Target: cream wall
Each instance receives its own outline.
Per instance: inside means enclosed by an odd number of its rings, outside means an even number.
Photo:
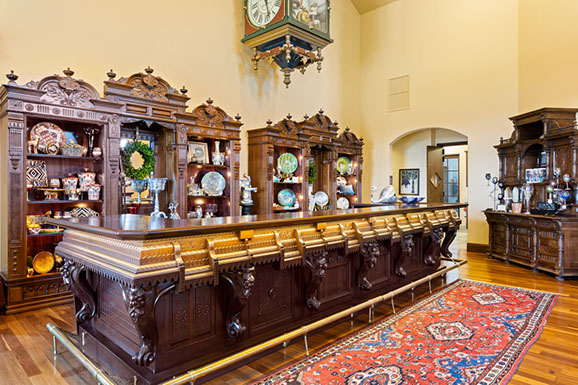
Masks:
[[[546,106],[553,107],[578,107],[578,72],[577,68],[578,58],[578,1],[574,0],[522,0],[520,4],[520,93],[519,108],[520,112],[529,111]]]
[[[362,133],[366,140],[365,178],[372,183],[364,183],[364,195],[369,196],[371,184],[378,186],[388,184],[388,176],[392,174],[392,157],[388,153],[389,144],[405,133],[429,127],[442,127],[456,131],[468,137],[470,161],[469,184],[470,221],[469,242],[487,243],[487,227],[482,211],[491,204],[484,186],[486,182],[483,177],[486,172],[497,173],[498,161],[493,145],[503,136],[509,136],[511,126],[507,118],[518,113],[518,2],[514,0],[400,0],[361,16],[361,99]],[[404,75],[410,75],[410,109],[394,112],[387,112],[387,79]]]
[[[154,74],[162,77],[179,90],[184,84],[189,90],[190,106],[195,107],[210,97],[230,115],[242,114],[243,130],[265,126],[268,117],[277,122],[290,112],[297,121],[305,114],[314,115],[321,107],[329,117],[358,131],[360,123],[359,99],[360,91],[358,76],[360,69],[360,16],[350,0],[333,1],[331,13],[331,35],[336,41],[323,50],[324,60],[321,74],[312,65],[304,77],[300,72],[293,73],[291,86],[286,90],[279,68],[263,61],[256,75],[252,68],[250,49],[239,41],[243,38],[242,0],[173,0],[165,3],[151,0],[132,1],[90,0],[73,2],[61,0],[36,0],[16,1],[0,0],[0,8],[5,16],[0,24],[0,74],[8,73],[11,68],[20,76],[18,83],[36,80],[69,67],[75,71],[75,76],[91,83],[100,91],[107,72],[112,68],[120,77],[143,71],[148,65],[155,69]],[[247,163],[246,138],[244,134],[241,171],[245,172]]]

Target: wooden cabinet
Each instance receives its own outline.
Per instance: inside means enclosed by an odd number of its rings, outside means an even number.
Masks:
[[[114,212],[118,201],[118,155],[115,156],[114,141],[120,134],[119,112],[121,106],[102,99],[94,87],[86,82],[73,78],[74,72],[68,69],[64,71],[64,76],[53,75],[22,85],[16,84],[17,77],[13,74],[8,75],[9,83],[0,87],[1,180],[2,184],[0,197],[2,218],[0,222],[2,248],[1,252],[0,275],[6,288],[6,309],[8,314],[69,301],[71,296],[64,286],[57,266],[45,274],[29,274],[29,261],[39,253],[45,251],[53,253],[56,245],[62,238],[62,233],[48,233],[55,230],[52,226],[45,225],[40,216],[63,216],[79,208],[88,208],[102,216]],[[34,149],[39,143],[30,140],[33,127],[44,122],[54,125],[66,134],[67,140],[72,139],[85,148],[89,147],[86,130],[94,131],[93,146],[101,149],[103,155],[91,156],[66,156],[59,151],[55,154],[35,153]],[[102,187],[98,199],[89,199],[87,192],[81,192],[77,200],[73,200],[61,190],[47,191],[51,180],[56,178],[61,185],[62,178],[70,175],[75,176],[84,171],[97,173],[95,182]],[[42,232],[34,235],[28,228],[27,221],[31,224],[41,224]]]
[[[535,208],[538,202],[548,201],[547,188],[552,181],[556,181],[554,171],[560,168],[559,188],[566,188],[561,176],[567,173],[570,177],[569,187],[573,190],[567,202],[570,207],[565,213],[554,217],[549,216],[503,213],[487,210],[485,212],[489,226],[489,256],[529,266],[535,269],[553,273],[559,278],[578,276],[578,257],[575,252],[578,248],[578,217],[573,206],[576,202],[575,196],[578,179],[578,157],[576,115],[578,108],[543,108],[510,118],[514,125],[514,131],[509,139],[500,138],[500,143],[496,147],[500,161],[499,180],[507,187],[521,189],[526,182],[526,173],[528,169],[541,168],[545,169],[545,180],[532,183],[534,190],[529,206]]]
[[[213,100],[209,99],[206,103],[198,106],[194,109],[192,114],[177,114],[178,133],[177,146],[187,145],[186,150],[187,158],[185,186],[196,184],[201,188],[203,179],[208,173],[218,173],[224,178],[226,186],[221,196],[195,195],[189,188],[180,190],[179,201],[184,203],[186,212],[194,212],[199,205],[204,213],[210,212],[214,216],[240,216],[239,196],[240,146],[240,129],[242,125],[239,114],[234,119],[221,108],[213,105]],[[207,152],[204,160],[197,159],[192,152],[196,148],[204,148]]]
[[[485,213],[489,226],[490,240],[488,256],[521,264],[537,270],[553,273],[560,279],[578,276],[578,256],[575,251],[578,247],[578,216],[566,216],[552,217],[537,215],[502,213],[486,209]]]
[[[295,122],[290,115],[276,124],[269,121],[266,127],[248,131],[249,147],[249,173],[253,180],[253,185],[258,188],[255,198],[255,213],[260,214],[288,211],[308,211],[311,197],[318,192],[326,192],[329,202],[322,209],[334,209],[339,198],[343,197],[349,201],[351,207],[356,203],[361,203],[361,185],[363,165],[362,151],[363,141],[355,136],[348,128],[338,135],[337,122],[333,122],[321,111],[312,117],[305,116],[303,121]],[[298,159],[298,167],[291,180],[280,180],[276,177],[279,157],[285,153],[290,153]],[[350,172],[343,176],[351,187],[351,194],[338,194],[337,183],[337,161],[341,156],[349,158],[354,166]],[[278,198],[279,191],[291,188],[297,197],[298,207],[281,208]],[[310,165],[314,165],[316,170],[316,179],[309,183]]]

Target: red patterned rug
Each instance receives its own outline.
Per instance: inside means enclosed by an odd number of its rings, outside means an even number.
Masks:
[[[354,385],[443,384],[506,384],[518,367],[524,355],[532,344],[538,339],[558,296],[554,294],[472,281],[458,280],[381,321],[342,339],[330,346],[255,383],[261,385],[341,384]]]

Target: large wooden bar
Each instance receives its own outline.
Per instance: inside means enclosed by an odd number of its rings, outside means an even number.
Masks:
[[[78,333],[86,332],[85,345],[87,351],[117,375],[127,379],[136,374],[139,383],[156,384],[194,367],[198,367],[375,296],[405,285],[440,269],[440,255],[451,256],[448,249],[460,224],[454,209],[466,206],[462,204],[429,204],[416,207],[384,206],[348,210],[189,220],[174,220],[132,215],[81,218],[70,220],[48,219],[52,223],[68,228],[55,252],[66,260],[61,271],[65,283],[74,292]]]

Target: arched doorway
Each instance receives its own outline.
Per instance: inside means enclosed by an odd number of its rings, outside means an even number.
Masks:
[[[392,160],[392,183],[399,195],[411,195],[425,197],[427,202],[442,202],[453,203],[460,202],[464,203],[468,201],[468,137],[454,130],[443,128],[423,128],[406,133],[397,138],[390,144]],[[467,209],[461,209],[459,215],[463,218],[467,229]]]

